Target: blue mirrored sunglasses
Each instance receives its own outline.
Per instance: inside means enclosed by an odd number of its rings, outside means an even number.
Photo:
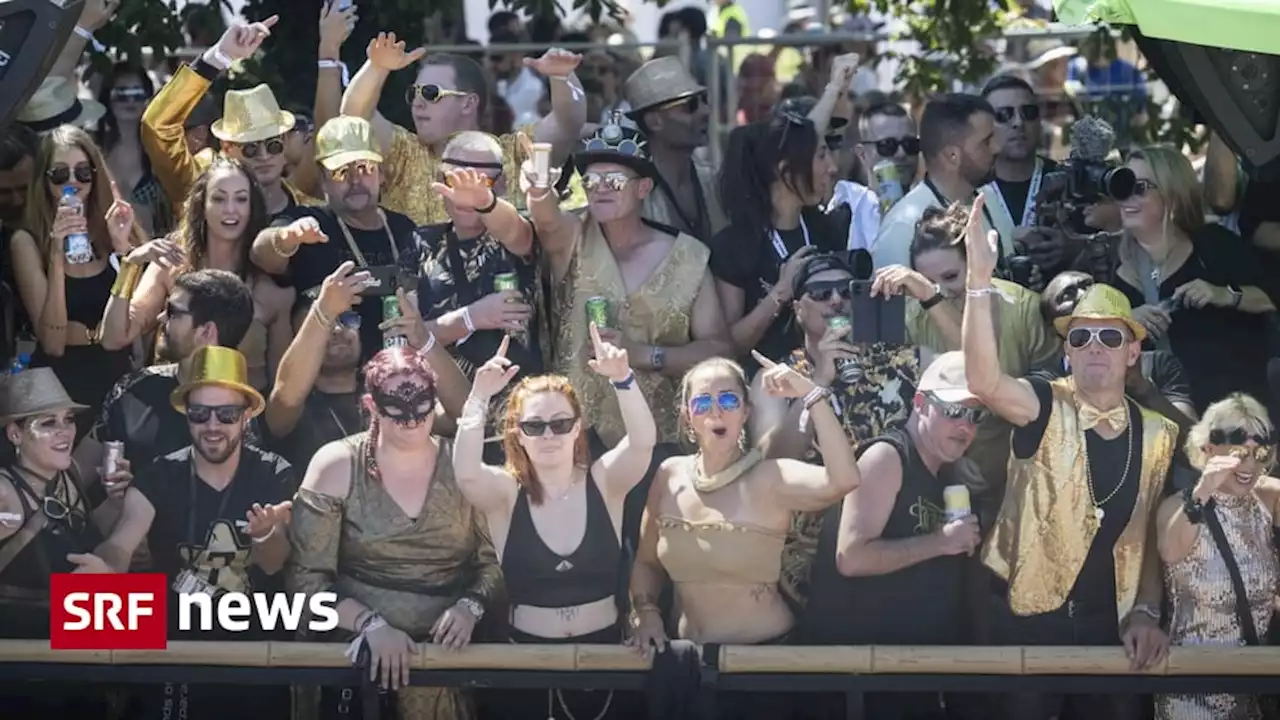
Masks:
[[[689,399],[689,409],[691,414],[697,416],[708,414],[712,410],[713,404],[717,405],[722,412],[732,412],[741,408],[741,395],[732,391],[722,391],[714,397],[708,393],[697,395]]]

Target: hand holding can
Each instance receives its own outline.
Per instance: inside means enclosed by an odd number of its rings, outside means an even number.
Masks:
[[[951,522],[964,519],[972,514],[969,491],[965,485],[953,485],[943,488],[946,522]]]

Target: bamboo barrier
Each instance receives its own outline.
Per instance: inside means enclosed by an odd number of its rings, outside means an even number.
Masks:
[[[1120,647],[747,646],[722,646],[718,665],[722,674],[852,674],[1065,675],[1244,676],[1280,676],[1280,647],[1174,647],[1165,662],[1144,672],[1134,673]],[[44,663],[106,665],[187,665],[260,668],[347,668],[344,643],[174,641],[164,651],[54,651],[44,640],[4,640],[0,642],[0,663]],[[573,672],[646,671],[648,666],[631,647],[607,645],[493,644],[474,644],[458,652],[428,644],[420,645],[411,667],[416,670],[527,670]]]

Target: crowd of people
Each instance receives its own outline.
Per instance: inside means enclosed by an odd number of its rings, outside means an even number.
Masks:
[[[409,48],[391,32],[378,34],[348,84],[337,58],[354,11],[326,7],[321,22],[316,100],[309,117],[284,109],[266,84],[210,100],[211,83],[268,39],[277,18],[237,23],[153,94],[145,72],[116,68],[95,111],[56,70],[0,142],[0,179],[23,191],[0,193],[11,373],[0,385],[0,638],[48,637],[50,573],[160,571],[178,592],[337,592],[339,630],[303,640],[346,641],[380,686],[386,709],[402,719],[697,717],[697,649],[704,645],[1115,645],[1138,671],[1161,663],[1171,645],[1267,644],[1280,583],[1274,536],[1280,500],[1268,341],[1278,293],[1265,249],[1272,223],[1219,223],[1242,196],[1229,149],[1215,137],[1201,182],[1184,153],[1164,145],[1121,149],[1133,191],[1099,196],[1047,223],[1041,183],[1060,166],[1041,154],[1043,97],[1020,75],[997,75],[976,94],[939,95],[917,115],[893,101],[858,110],[849,99],[860,68],[857,54],[833,57],[823,87],[732,129],[721,165],[708,160],[708,91],[678,56],[651,58],[618,82],[607,113],[591,108],[578,73],[591,59],[554,48],[535,58],[505,58],[509,92],[528,72],[550,101],[510,134],[484,133],[492,89],[485,69],[468,57]],[[411,685],[408,667],[419,642],[459,649],[473,642],[628,644],[653,663],[651,691],[467,691]],[[359,688],[248,688],[178,683],[127,690],[91,685],[0,687],[5,717],[337,717],[359,712]],[[1267,698],[1238,695],[1056,696],[873,693],[866,712],[875,719],[1262,719]],[[719,718],[844,718],[844,696],[743,693],[720,697]],[[411,71],[408,129],[378,113],[389,75]],[[179,633],[171,638],[265,640],[278,631]],[[96,3],[80,21],[90,31],[110,18]],[[869,171],[859,179],[840,171],[850,157]],[[30,358],[12,343],[34,337]]]

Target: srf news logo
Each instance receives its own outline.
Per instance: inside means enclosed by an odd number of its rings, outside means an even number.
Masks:
[[[50,586],[50,645],[53,650],[162,650],[167,648],[169,583],[165,574],[52,574]],[[328,632],[338,626],[337,597],[335,593],[295,594],[239,593],[229,592],[213,597],[204,593],[185,593],[177,595],[178,629],[182,631],[220,629],[231,632],[244,632],[258,625],[269,632],[279,626],[288,631],[298,631],[305,610],[312,615],[307,627],[310,632]]]

